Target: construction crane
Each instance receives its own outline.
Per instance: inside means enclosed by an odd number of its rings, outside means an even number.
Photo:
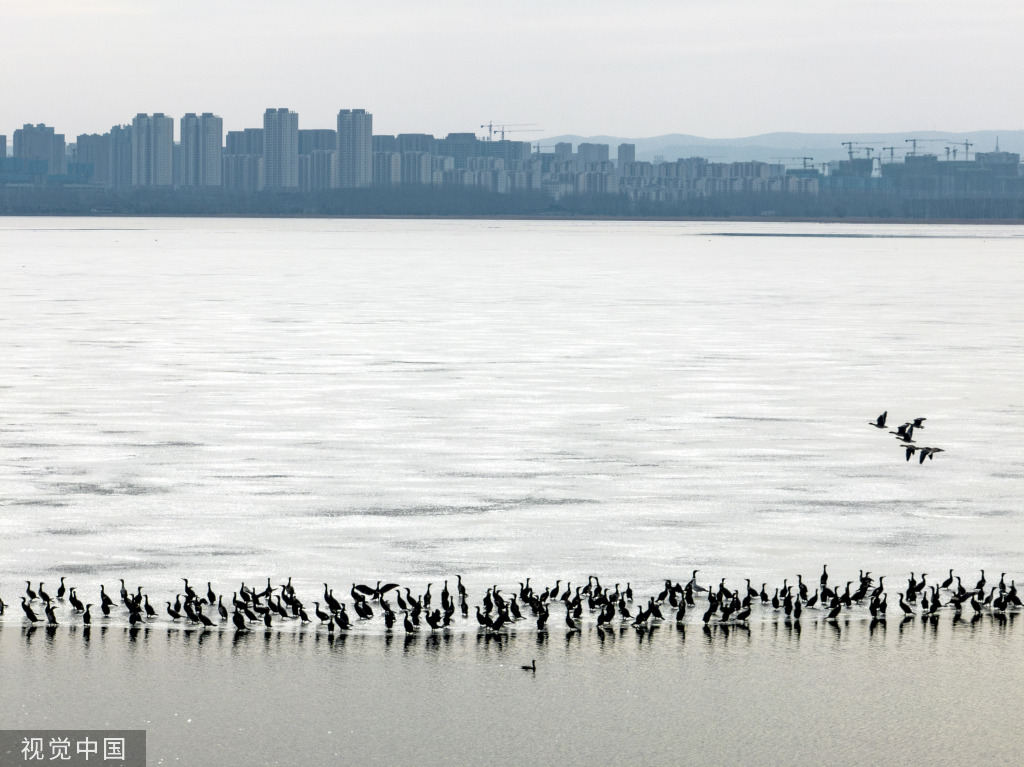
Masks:
[[[948,142],[946,149],[947,157],[952,153],[952,159],[956,161],[958,151],[961,146],[963,146],[965,155],[965,161],[969,160],[969,147],[975,145],[967,140],[963,142]]]
[[[505,132],[523,132],[521,131],[507,131],[507,128],[515,127],[516,128],[524,128],[535,125],[534,123],[518,124],[496,124],[490,121],[488,123],[480,125],[480,128],[488,128],[488,134],[487,141],[493,141],[493,136],[496,131],[500,134],[501,140],[504,140]],[[533,129],[535,131],[541,129]]]
[[[506,133],[510,133],[537,132],[541,132],[545,129],[536,128],[531,129],[527,129],[503,130],[500,131],[500,139],[504,140]]]
[[[868,159],[871,159],[871,153],[875,151],[875,149],[873,145],[862,142],[857,142],[850,141],[846,142],[841,142],[843,146],[847,147],[849,160],[852,161],[854,158],[855,147],[860,147],[861,149],[856,151],[864,151]]]
[[[890,155],[890,163],[894,163],[894,154],[896,147],[889,146],[891,147],[883,147],[881,152],[889,151]]]
[[[802,162],[802,167],[804,170],[808,170],[808,162],[813,161],[814,157],[798,156],[793,156],[789,157],[776,157],[770,158],[774,161],[781,161],[786,164],[784,161],[790,160]]]
[[[947,143],[948,139],[930,138],[914,138],[912,139],[905,139],[905,142],[911,143],[913,147],[913,151],[911,154],[916,154],[917,144],[940,143]]]

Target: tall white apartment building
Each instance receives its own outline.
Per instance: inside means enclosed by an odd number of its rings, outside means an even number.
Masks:
[[[298,115],[286,108],[266,109],[263,125],[264,188],[268,190],[285,191],[299,190]]]
[[[222,118],[209,113],[204,113],[198,117],[193,113],[189,113],[180,119],[180,154],[181,158],[180,179],[181,186],[222,186],[223,123]]]
[[[338,112],[337,123],[337,161],[338,165],[337,182],[341,188],[369,187],[373,182],[372,115],[361,109],[343,109]]]
[[[132,185],[137,187],[170,186],[173,182],[173,119],[161,113],[155,113],[151,116],[139,112],[132,122]]]

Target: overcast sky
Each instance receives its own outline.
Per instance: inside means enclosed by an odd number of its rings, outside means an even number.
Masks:
[[[1024,69],[1024,1],[1008,0],[969,3],[946,0],[612,0],[520,0],[516,2],[289,0],[4,0],[0,5],[0,133],[9,134],[24,122],[46,122],[72,138],[82,132],[102,132],[140,112],[215,112],[225,119],[225,131],[260,126],[265,108],[284,106],[299,112],[300,128],[333,127],[338,108],[365,108],[374,114],[374,133],[477,131],[487,121],[534,124],[541,132],[510,134],[509,138],[529,139],[565,133],[642,137],[678,132],[713,137],[736,137],[774,131],[831,132],[1024,129],[1024,102],[1018,85]]]

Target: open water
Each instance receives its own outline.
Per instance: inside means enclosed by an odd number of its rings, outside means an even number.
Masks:
[[[999,723],[1019,697],[1022,640],[1013,620],[870,631],[856,617],[840,629],[814,620],[796,637],[769,614],[732,636],[666,627],[645,644],[631,633],[611,649],[589,629],[575,639],[520,630],[506,642],[483,642],[467,627],[445,640],[387,641],[377,626],[341,643],[298,630],[237,640],[218,632],[202,643],[164,622],[132,642],[119,620],[87,642],[66,623],[54,633],[26,632],[17,602],[27,578],[54,590],[62,574],[89,596],[122,578],[172,602],[183,576],[225,590],[290,577],[307,603],[325,580],[345,592],[352,581],[397,580],[417,592],[461,572],[475,599],[491,584],[585,582],[589,573],[649,595],[698,567],[705,582],[816,580],[824,562],[844,582],[865,568],[899,589],[910,573],[957,571],[971,587],[984,567],[991,582],[1024,578],[1024,302],[1024,230],[1012,227],[821,224],[0,218],[0,596],[12,607],[0,620],[0,727],[147,726],[152,764],[300,764],[338,753],[339,763],[464,763],[501,754],[518,763],[608,763],[635,756],[647,764],[858,764],[887,757],[903,763],[1022,763],[1022,737]],[[885,409],[893,426],[924,415],[916,444],[945,448],[932,460],[907,462],[894,437],[869,425]],[[359,720],[341,740],[332,716]],[[194,732],[168,724],[193,711]],[[282,726],[305,746],[286,750]],[[537,656],[537,676],[518,670]]]

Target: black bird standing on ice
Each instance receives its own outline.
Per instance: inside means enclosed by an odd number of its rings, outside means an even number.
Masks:
[[[22,607],[25,613],[27,618],[32,622],[38,622],[40,619],[36,615],[24,597],[21,598],[22,603]]]

